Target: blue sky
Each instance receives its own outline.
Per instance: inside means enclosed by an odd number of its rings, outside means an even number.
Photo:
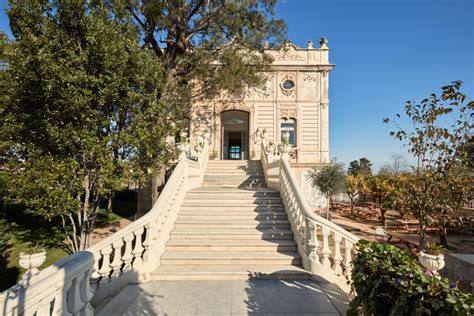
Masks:
[[[464,91],[474,99],[474,0],[281,0],[277,8],[277,15],[288,23],[288,38],[296,44],[304,47],[310,38],[316,44],[321,35],[328,37],[330,49],[330,62],[337,64],[330,76],[330,143],[331,157],[336,157],[347,165],[351,160],[366,157],[372,161],[376,170],[394,153],[405,153],[406,149],[388,135],[393,126],[382,124],[382,118],[402,112],[406,100],[422,100],[433,92],[438,92],[440,87],[456,80],[464,81]],[[0,0],[0,30],[9,32],[8,21],[5,14],[6,0]]]
[[[421,100],[434,92],[438,92],[440,87],[456,80],[464,80],[464,88],[469,97],[474,98],[474,1],[470,0],[285,0],[277,6],[277,15],[288,23],[288,36],[295,44],[305,47],[307,40],[312,39],[316,44],[319,37],[325,36],[329,39],[330,61],[336,65],[330,76],[330,145],[331,157],[336,157],[348,165],[349,161],[365,156],[373,162],[376,169],[389,159],[391,153],[407,153],[400,143],[388,135],[393,126],[381,123],[383,118],[402,112],[406,100]]]

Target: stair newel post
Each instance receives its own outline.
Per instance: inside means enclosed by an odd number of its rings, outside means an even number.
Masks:
[[[333,235],[334,239],[334,248],[333,261],[334,259],[333,269],[337,274],[341,274],[342,272],[342,268],[341,263],[343,259],[340,249],[340,245],[342,241],[342,236],[334,231]]]
[[[111,267],[110,264],[110,256],[112,252],[112,245],[108,245],[101,249],[100,252],[102,256],[102,266],[101,266],[99,271],[98,272],[101,278],[99,283],[105,283],[109,282],[109,276]]]
[[[90,285],[90,278],[92,271],[88,270],[84,272],[84,276],[81,281],[80,284],[80,291],[81,299],[84,305],[84,307],[81,313],[81,314],[86,315],[93,315],[93,308],[90,302],[94,294],[92,289]]]
[[[48,315],[50,314],[51,306],[50,302],[54,299],[58,297],[54,295],[56,293],[53,293],[53,295],[51,295],[41,300],[38,304],[39,306],[32,311],[32,314],[34,314],[34,310],[36,310],[36,315]]]
[[[80,287],[80,283],[83,277],[84,276],[79,276],[72,280],[70,290],[68,291],[67,298],[68,309],[71,313],[73,315],[78,315],[81,310],[83,309],[84,305],[81,299]]]
[[[65,283],[62,289],[59,289],[59,295],[55,297],[58,299],[58,308],[53,311],[53,315],[71,315],[71,313],[68,307],[68,300],[69,290],[71,289],[72,283],[73,282],[69,282]]]
[[[345,254],[344,257],[344,269],[345,269],[344,273],[346,277],[350,280],[351,276],[352,268],[351,264],[352,258],[352,251],[354,244],[350,241],[348,239],[344,239]]]
[[[144,249],[142,243],[142,237],[144,230],[143,226],[133,232],[133,233],[135,237],[135,245],[132,251],[132,254],[134,258],[132,265],[133,265],[133,269],[137,270],[138,267],[143,263],[142,254]]]
[[[323,246],[322,251],[322,262],[323,266],[330,268],[330,261],[329,257],[331,253],[331,251],[329,245],[329,238],[330,232],[329,228],[323,226],[322,229]]]

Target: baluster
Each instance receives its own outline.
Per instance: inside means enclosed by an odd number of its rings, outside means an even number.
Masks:
[[[55,316],[70,315],[70,313],[67,308],[67,293],[72,283],[68,283],[64,284],[64,286],[56,290],[55,295],[55,299],[51,315]],[[49,312],[45,315],[49,315]]]
[[[127,271],[131,270],[132,266],[133,255],[132,254],[132,242],[134,238],[134,236],[133,232],[128,234],[124,237],[125,245],[125,249],[123,257],[122,255],[122,260],[124,264],[123,271]]]
[[[47,297],[46,297],[36,304],[35,303],[35,308],[32,309],[35,310],[36,310],[36,315],[49,315],[51,310],[51,302],[53,301],[55,292],[53,294]],[[31,313],[24,313],[26,314],[30,314]],[[34,312],[31,314],[35,314]]]
[[[333,237],[334,235],[334,252],[333,261],[334,259],[333,269],[337,274],[341,274],[342,272],[342,268],[341,263],[343,258],[341,254],[340,248],[340,244],[342,240],[342,236],[334,231]]]
[[[306,218],[305,217],[304,224],[304,239],[303,248],[306,254],[311,258],[312,254],[312,252],[314,249],[311,238],[311,229],[312,231],[311,222]]]
[[[352,255],[353,243],[347,239],[344,239],[345,254],[344,263],[344,267],[345,269],[344,274],[348,277],[350,278],[351,276],[352,267],[351,265]]]
[[[316,232],[317,234],[317,228],[316,224],[309,220],[306,220],[307,224],[308,244],[308,254],[311,260],[319,263],[319,257],[318,253],[319,241],[318,243]]]
[[[156,220],[151,221],[145,225],[146,232],[145,239],[143,242],[144,251],[143,252],[143,261],[148,263],[151,259],[152,261],[151,252],[154,242],[153,234],[152,232],[156,227],[157,223]]]
[[[91,277],[92,280],[96,280],[100,278],[99,269],[99,264],[100,256],[100,251],[96,253],[94,253],[94,266]]]
[[[323,244],[322,253],[322,262],[323,266],[328,267],[330,267],[330,261],[329,257],[331,253],[331,251],[329,245],[329,235],[330,233],[329,228],[323,226],[322,229]]]
[[[132,252],[133,256],[134,256],[133,267],[135,270],[142,264],[143,260],[141,256],[144,249],[142,243],[142,237],[144,230],[143,226],[135,231],[134,230],[135,240],[135,246]]]
[[[116,277],[120,276],[121,272],[122,260],[122,247],[124,243],[122,239],[119,239],[112,243],[112,244],[114,251],[113,260],[110,265],[111,269],[113,270],[112,273],[112,277]]]
[[[112,247],[113,246],[109,245],[100,250],[100,252],[102,256],[102,265],[99,271],[98,272],[101,278],[100,283],[104,283],[109,281],[110,267],[110,255],[112,252]]]
[[[72,280],[70,289],[67,293],[67,300],[68,310],[72,313],[70,314],[76,315],[83,309],[84,305],[84,304],[81,299],[80,287],[80,283],[82,280],[84,276],[82,275],[78,276]]]
[[[90,276],[92,272],[91,270],[87,270],[84,274],[84,276],[81,281],[80,284],[80,293],[82,302],[84,307],[81,313],[81,314],[86,315],[93,315],[93,308],[90,302],[94,294],[92,289],[90,285]]]

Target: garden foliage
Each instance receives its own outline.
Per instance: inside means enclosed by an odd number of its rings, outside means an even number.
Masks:
[[[426,270],[413,260],[407,252],[394,246],[365,241],[360,241],[357,245],[358,253],[353,262],[352,279],[352,286],[356,296],[351,302],[348,315],[471,315],[474,311],[474,296],[460,291],[454,283],[445,278],[441,278]]]

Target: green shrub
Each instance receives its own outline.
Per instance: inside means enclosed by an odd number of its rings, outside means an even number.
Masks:
[[[9,226],[7,221],[3,219],[0,219],[0,261],[2,258],[6,258],[6,253],[8,246],[8,242],[10,237],[9,232]]]
[[[351,302],[348,315],[471,315],[474,311],[474,296],[460,291],[455,284],[445,278],[441,278],[424,269],[417,262],[413,260],[407,252],[391,245],[386,245],[374,242],[361,241],[357,244],[358,252],[353,262],[352,286],[356,296]]]

